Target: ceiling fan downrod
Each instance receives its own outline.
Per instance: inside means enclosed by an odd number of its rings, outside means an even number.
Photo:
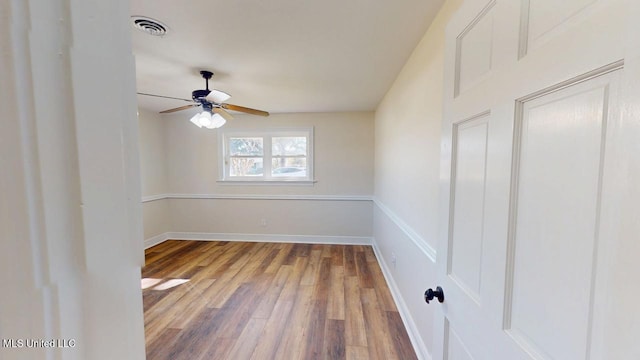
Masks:
[[[202,103],[202,100],[206,100],[204,99],[209,95],[211,91],[209,90],[208,83],[209,79],[211,79],[213,75],[213,73],[209,71],[203,70],[199,72],[205,80],[206,82],[206,90],[194,90],[192,93],[192,97],[194,101]]]

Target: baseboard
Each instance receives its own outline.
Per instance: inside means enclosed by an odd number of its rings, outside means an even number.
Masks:
[[[398,308],[399,313],[404,324],[411,342],[418,358],[422,360],[431,360],[432,358],[427,347],[419,334],[418,328],[410,313],[399,289],[377,245],[374,238],[371,243],[384,277],[387,283],[393,298]]]
[[[160,234],[144,240],[144,249],[147,249],[151,247],[159,244],[169,239],[168,234],[170,233],[164,233]]]
[[[167,232],[145,240],[145,249],[156,245],[168,240],[187,240],[210,241],[236,241],[259,242],[296,243],[323,244],[352,245],[371,245],[372,241],[372,237],[347,236],[300,235],[262,234],[215,233],[174,232]]]

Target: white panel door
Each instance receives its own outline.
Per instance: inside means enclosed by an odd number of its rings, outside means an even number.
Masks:
[[[640,263],[634,260],[640,253],[640,62],[640,27],[636,18],[640,15],[640,2],[617,0],[574,0],[561,2],[550,0],[471,0],[464,2],[447,27],[443,137],[442,208],[441,237],[438,250],[438,284],[444,289],[445,301],[428,304],[441,308],[435,324],[434,359],[640,359],[640,308],[632,299],[640,299]]]

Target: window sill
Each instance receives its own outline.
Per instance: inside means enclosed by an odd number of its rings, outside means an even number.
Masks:
[[[225,180],[221,179],[216,181],[221,185],[236,185],[259,186],[313,186],[318,180],[293,180],[295,179],[287,180]]]

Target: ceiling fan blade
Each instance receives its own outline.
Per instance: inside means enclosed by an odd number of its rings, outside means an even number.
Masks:
[[[233,116],[223,109],[221,108],[213,108],[212,111],[222,116],[224,119],[228,121],[233,119]]]
[[[163,98],[178,100],[190,102],[193,102],[193,100],[180,98],[166,96],[151,94],[145,93],[141,93],[139,92],[136,94],[140,95],[156,97]]]
[[[265,111],[254,109],[236,105],[224,103],[219,105],[221,106],[221,107],[227,110],[237,111],[251,114],[256,115],[265,116],[269,116],[269,113]]]
[[[199,104],[189,104],[191,105],[187,105],[171,109],[162,111],[159,113],[163,114],[166,113],[170,113],[179,111],[199,106]]]
[[[231,95],[225,92],[218,90],[214,89],[206,96],[211,99],[212,102],[217,103],[221,103],[231,98]]]

